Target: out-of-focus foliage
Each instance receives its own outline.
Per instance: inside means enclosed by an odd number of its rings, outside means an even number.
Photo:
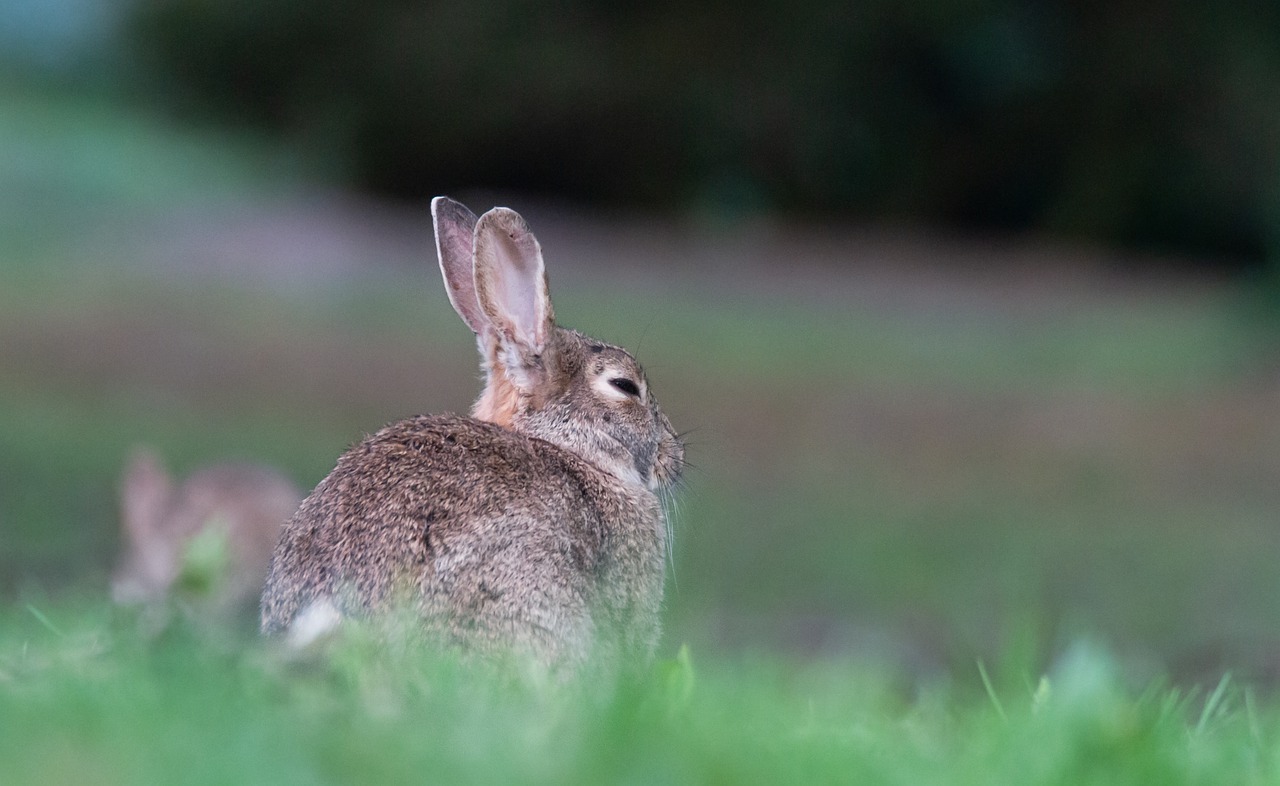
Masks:
[[[1280,707],[1274,698],[1226,676],[1198,691],[1126,678],[1123,662],[1084,642],[1073,646],[1044,675],[1002,671],[970,666],[956,677],[912,685],[890,665],[849,658],[797,662],[775,657],[726,657],[686,650],[634,683],[605,680],[551,681],[533,674],[476,667],[406,641],[390,648],[363,626],[347,626],[324,657],[289,661],[269,648],[178,621],[157,631],[150,620],[96,608],[28,604],[0,609],[0,742],[6,786],[62,784],[207,783],[356,783],[685,784],[896,784],[957,786],[1095,784],[1226,785],[1275,783],[1280,775]]]
[[[702,3],[485,0],[137,0],[130,25],[133,42],[175,106],[217,110],[268,125],[335,161],[363,186],[415,198],[459,186],[514,187],[615,204],[737,212],[776,209],[1009,229],[1033,228],[1131,245],[1265,259],[1280,243],[1280,6],[1269,2],[1197,3],[977,0],[958,2],[718,0]]]
[[[98,82],[119,74],[121,63],[113,55],[116,51],[115,35],[122,15],[119,4],[89,0],[4,0],[0,5],[0,78],[20,74],[25,80],[50,83],[75,83]]]

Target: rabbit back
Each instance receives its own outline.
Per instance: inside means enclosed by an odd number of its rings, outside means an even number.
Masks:
[[[664,567],[665,523],[654,495],[629,487],[568,450],[490,423],[452,415],[427,415],[393,423],[350,449],[296,512],[277,545],[263,597],[262,628],[268,634],[283,632],[308,605],[322,600],[335,604],[344,615],[365,615],[407,599],[431,631],[468,650],[526,650],[548,662],[581,662],[602,648],[649,657],[656,646]]]

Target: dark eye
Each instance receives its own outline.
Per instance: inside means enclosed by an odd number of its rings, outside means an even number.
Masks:
[[[629,379],[625,378],[612,378],[608,382],[618,390],[628,395],[636,397],[640,396],[640,391],[636,383]]]

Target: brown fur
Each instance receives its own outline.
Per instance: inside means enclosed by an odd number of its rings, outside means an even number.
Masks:
[[[333,604],[345,616],[383,612],[407,601],[430,635],[475,653],[524,653],[550,667],[651,658],[658,640],[667,530],[657,491],[679,479],[684,447],[650,393],[640,365],[625,351],[554,325],[540,252],[532,235],[516,214],[498,208],[478,220],[458,204],[437,198],[434,207],[442,268],[454,307],[478,335],[487,384],[470,417],[427,415],[392,423],[350,449],[298,509],[277,546],[261,603],[264,633],[281,634],[313,604]],[[464,231],[475,226],[473,293],[461,261],[448,255],[467,252]]]

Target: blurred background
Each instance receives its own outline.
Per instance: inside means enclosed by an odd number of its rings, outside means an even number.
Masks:
[[[10,600],[104,595],[119,536],[116,481],[132,445],[153,444],[179,474],[227,457],[271,462],[309,489],[360,435],[410,413],[466,409],[479,388],[470,333],[451,312],[435,267],[428,198],[449,193],[479,211],[504,203],[524,213],[542,242],[561,321],[636,351],[677,429],[689,429],[691,470],[678,508],[665,649],[888,658],[924,675],[1000,657],[1038,665],[1076,636],[1103,638],[1141,668],[1200,678],[1229,669],[1265,681],[1280,670],[1280,180],[1280,7],[1272,3],[1034,2],[1030,0],[686,3],[346,0],[0,0],[0,595]]]

